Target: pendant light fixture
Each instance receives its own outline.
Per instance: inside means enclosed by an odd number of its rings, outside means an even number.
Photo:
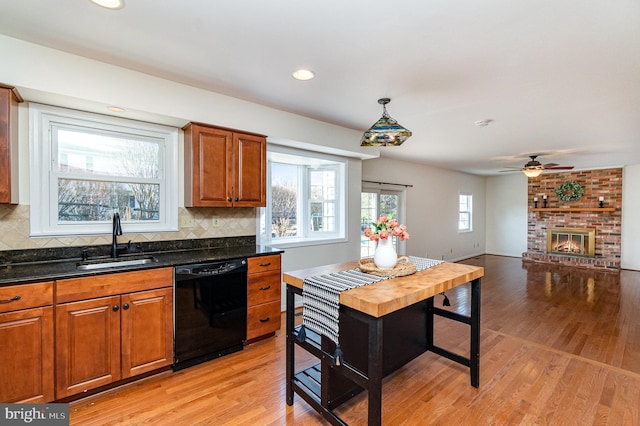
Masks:
[[[386,104],[390,103],[390,98],[382,98],[378,100],[379,104],[383,105],[383,115],[372,127],[365,131],[361,141],[361,146],[399,146],[412,135],[412,132],[402,126],[394,119],[390,117],[386,109]]]

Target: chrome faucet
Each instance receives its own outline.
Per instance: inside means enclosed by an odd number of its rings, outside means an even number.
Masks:
[[[111,258],[117,258],[118,256],[117,240],[117,236],[123,234],[122,232],[120,216],[118,212],[114,212],[112,222],[112,233],[113,239],[112,237]]]

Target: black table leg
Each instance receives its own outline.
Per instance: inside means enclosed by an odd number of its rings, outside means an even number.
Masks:
[[[427,310],[426,323],[426,351],[432,350],[434,343],[434,297],[431,297],[425,301]]]
[[[289,406],[293,405],[293,397],[294,393],[292,384],[294,376],[294,353],[295,353],[293,332],[294,328],[295,293],[294,292],[290,285],[287,285],[286,294],[286,402]]]
[[[382,385],[383,339],[383,318],[378,318],[370,317],[368,321],[368,332],[369,336],[368,349],[368,426],[378,426],[382,424],[381,420],[382,416]]]
[[[480,362],[480,305],[481,281],[479,277],[471,282],[471,293],[470,338],[470,366],[471,386],[478,388],[479,386]]]

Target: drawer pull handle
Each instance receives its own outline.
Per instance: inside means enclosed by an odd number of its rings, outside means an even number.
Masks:
[[[0,300],[0,303],[4,304],[5,303],[9,303],[15,301],[17,301],[21,299],[21,296],[17,295],[12,298],[8,299]]]
[[[261,287],[258,289],[262,291],[267,290],[271,288],[271,285],[266,286],[268,287]]]
[[[269,321],[270,321],[270,317],[265,318],[267,319],[260,319],[258,320],[262,323],[265,323]]]
[[[262,267],[266,267],[271,265],[271,262],[269,262],[265,264],[264,263],[260,263],[259,266]]]

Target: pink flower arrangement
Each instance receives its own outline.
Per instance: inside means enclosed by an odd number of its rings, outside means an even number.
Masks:
[[[408,240],[410,236],[405,225],[400,225],[397,219],[390,219],[386,216],[382,214],[378,219],[371,227],[367,227],[364,231],[364,235],[372,241],[377,241],[381,239],[386,239],[391,236],[400,237],[401,240]]]

